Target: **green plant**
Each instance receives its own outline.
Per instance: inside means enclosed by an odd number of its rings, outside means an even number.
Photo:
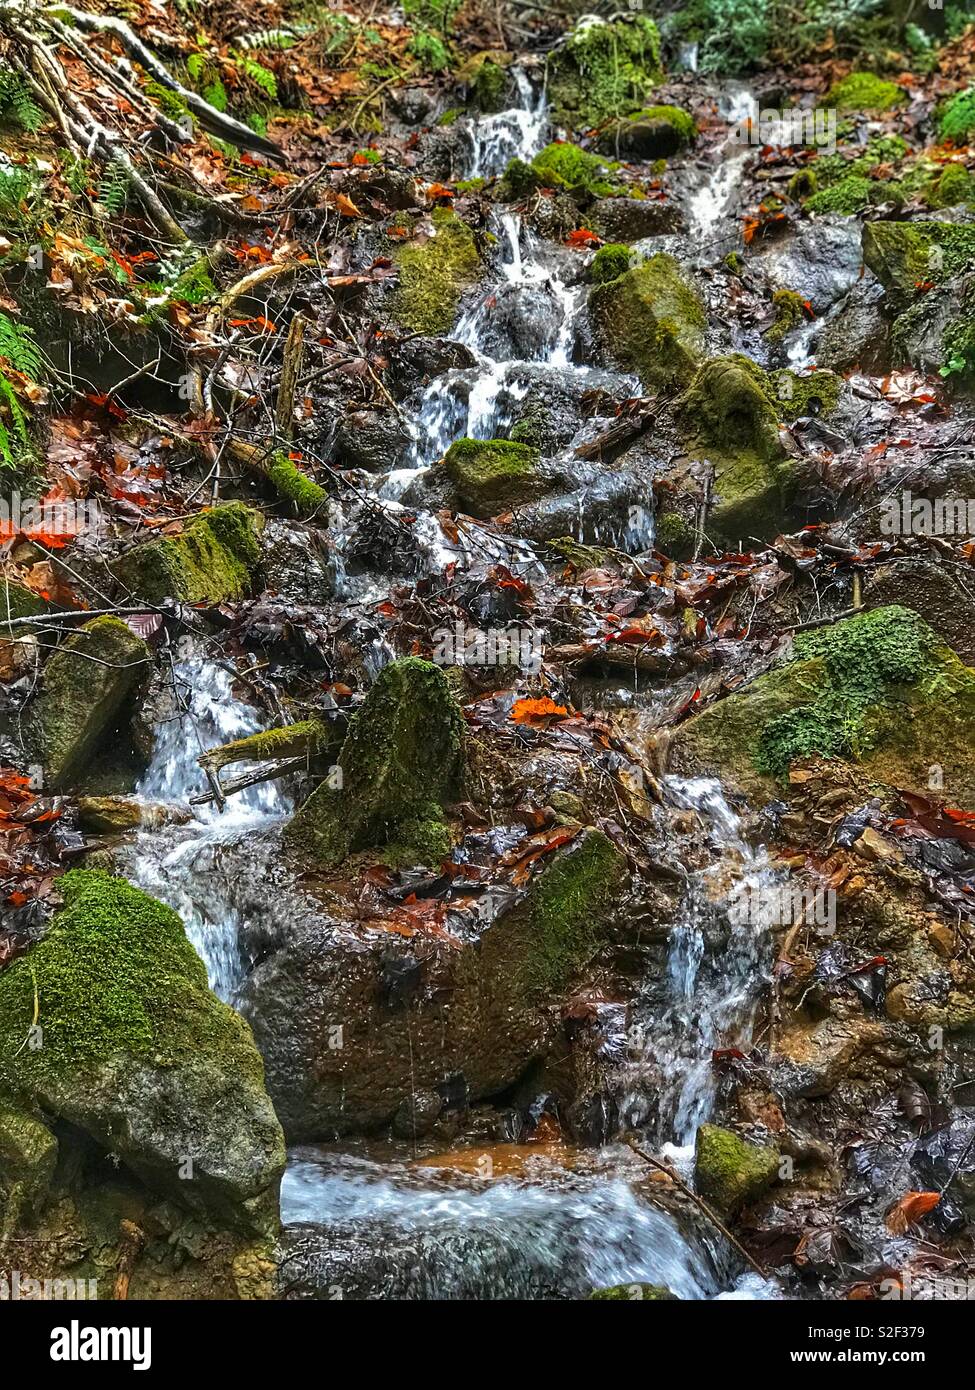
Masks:
[[[425,71],[432,73],[448,70],[450,63],[450,53],[444,40],[437,34],[425,29],[418,29],[408,46],[408,51],[414,56]]]
[[[28,418],[3,367],[21,374],[36,382],[44,375],[43,357],[32,331],[28,326],[16,322],[5,313],[0,312],[0,399],[9,413],[10,425],[0,418],[0,464],[7,469],[19,468],[32,458],[33,448]]]
[[[941,139],[963,143],[975,129],[975,85],[957,94],[947,102],[941,114],[939,132]]]
[[[41,186],[34,173],[18,165],[7,168],[0,168],[0,228],[19,237],[30,235],[39,220],[38,211],[41,198]]]
[[[102,205],[109,216],[115,216],[124,210],[130,186],[130,174],[124,162],[115,155],[106,166],[98,190],[98,202]]]
[[[32,133],[38,130],[46,118],[43,111],[34,100],[27,82],[19,73],[0,69],[0,119],[15,124]]]

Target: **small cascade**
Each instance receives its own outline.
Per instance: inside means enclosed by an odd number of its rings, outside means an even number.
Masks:
[[[728,124],[728,132],[716,151],[714,164],[692,196],[688,207],[691,236],[701,243],[712,240],[721,223],[731,211],[736,188],[748,159],[754,152],[753,146],[739,141],[737,134],[739,123],[748,119],[754,110],[754,99],[750,91],[743,89],[730,95],[721,113]]]
[[[664,996],[635,1007],[629,1042],[638,1059],[629,1070],[630,1089],[619,1105],[624,1124],[645,1122],[655,1104],[657,1139],[691,1145],[698,1126],[712,1115],[716,1096],[716,1081],[711,1052],[722,1047],[747,1045],[751,1037],[756,1006],[768,961],[771,921],[778,877],[769,864],[764,849],[755,849],[742,838],[741,827],[716,780],[668,778],[664,782],[673,806],[696,812],[706,825],[715,859],[704,871],[688,874],[683,919],[671,933]],[[746,904],[748,912],[728,911],[732,898],[738,908]]]
[[[248,788],[228,799],[222,813],[213,802],[194,806],[190,823],[140,831],[129,850],[125,873],[135,884],[173,907],[181,916],[190,940],[206,965],[211,986],[221,999],[232,999],[245,969],[238,943],[242,923],[235,901],[241,843],[246,836],[248,859],[258,853],[259,833],[281,821],[293,808],[280,783],[270,782]],[[196,759],[203,750],[258,731],[264,726],[257,710],[234,697],[232,676],[221,666],[205,658],[191,657],[174,666],[175,690],[182,712],[157,726],[152,760],[136,791],[143,800],[186,808],[189,798],[206,790],[206,781]]]
[[[516,157],[530,159],[543,144],[548,121],[548,109],[544,88],[536,94],[526,73],[520,68],[513,68],[512,73],[519,103],[514,107],[495,114],[482,116],[469,125],[471,150],[466,178],[493,177],[503,174],[509,162]]]

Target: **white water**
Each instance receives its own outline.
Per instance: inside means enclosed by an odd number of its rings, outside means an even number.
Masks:
[[[713,168],[708,172],[691,198],[688,210],[691,236],[697,241],[704,242],[712,238],[716,230],[732,209],[734,197],[748,160],[755,152],[754,147],[740,142],[737,137],[738,123],[748,117],[753,108],[753,97],[747,89],[729,94],[721,113],[728,124],[728,133],[718,148]]]
[[[214,662],[194,656],[178,663],[173,670],[182,709],[180,715],[157,726],[152,761],[135,791],[146,802],[170,804],[193,810],[193,819],[188,824],[140,831],[128,854],[126,873],[132,881],[179,912],[191,941],[207,967],[210,985],[221,999],[232,1000],[245,969],[238,943],[242,922],[234,901],[238,856],[250,852],[256,837],[290,813],[293,803],[277,781],[260,784],[229,797],[223,813],[212,803],[189,808],[189,798],[209,789],[197,759],[204,750],[261,730],[263,724],[257,710],[234,697],[231,675]]]

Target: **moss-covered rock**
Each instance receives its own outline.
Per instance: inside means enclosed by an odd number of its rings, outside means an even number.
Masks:
[[[922,288],[945,283],[975,263],[975,226],[934,221],[912,222],[870,222],[863,224],[862,247],[865,262],[886,287],[896,302],[904,305],[912,300]]]
[[[945,208],[957,206],[961,204],[975,204],[975,178],[965,166],[959,163],[951,163],[946,165],[927,194],[927,200],[933,208]]]
[[[32,590],[4,575],[0,580],[0,636],[3,632],[4,626],[11,619],[38,616],[45,612],[50,606],[46,600]]]
[[[907,99],[907,94],[904,89],[893,82],[882,79],[869,72],[852,72],[831,87],[824,99],[824,106],[834,106],[840,112],[886,112]]]
[[[721,772],[735,788],[758,799],[770,799],[795,763],[814,756],[859,761],[877,782],[927,794],[931,768],[938,765],[953,804],[975,809],[975,676],[914,611],[892,604],[795,637],[791,659],[693,718],[677,732],[672,748],[676,766]]]
[[[261,731],[206,750],[198,759],[201,766],[212,771],[218,771],[224,767],[240,761],[260,761],[296,757],[310,758],[319,754],[334,741],[330,725],[312,718],[268,730]]]
[[[591,1300],[626,1301],[679,1301],[678,1296],[672,1293],[666,1286],[647,1283],[633,1283],[606,1287],[595,1290],[589,1295]]]
[[[776,316],[773,324],[766,332],[765,336],[769,341],[777,342],[800,326],[805,321],[803,297],[791,289],[781,288],[774,291],[772,301]]]
[[[196,516],[177,534],[164,536],[136,545],[124,555],[114,568],[115,575],[129,593],[150,603],[160,603],[169,598],[188,603],[217,603],[242,597],[249,591],[252,576],[259,563],[260,553],[257,537],[264,523],[260,513],[243,503],[229,502]]]
[[[850,174],[835,184],[818,191],[806,200],[805,207],[809,211],[822,214],[833,213],[852,215],[875,202],[884,201],[888,186],[856,174]]]
[[[505,52],[490,50],[471,55],[456,72],[457,80],[467,86],[472,104],[481,112],[492,113],[505,109],[508,80],[507,69],[511,61],[511,55]]]
[[[560,47],[553,51],[548,60],[547,89],[555,121],[572,129],[589,129],[608,117],[624,114],[644,105],[661,75],[659,33],[654,22],[642,14],[607,22],[588,16],[579,22]]]
[[[442,805],[458,797],[463,777],[463,718],[443,671],[431,663],[412,656],[386,665],[361,708],[353,717],[340,754],[341,787],[332,780],[322,783],[305,802],[286,830],[287,843],[321,867],[336,867],[351,853],[363,849],[380,849],[388,862],[437,864],[448,852],[450,840]]]
[[[732,1215],[758,1199],[777,1178],[780,1165],[780,1156],[776,1149],[747,1142],[729,1130],[706,1123],[698,1128],[695,1147],[695,1184],[697,1192],[726,1215]]]
[[[114,1154],[153,1191],[166,1194],[210,1222],[265,1234],[276,1230],[278,1188],[285,1161],[283,1136],[263,1086],[263,1067],[246,1024],[208,990],[205,970],[174,912],[121,879],[99,872],[74,870],[58,881],[65,903],[42,940],[0,976],[0,1093],[7,1104],[63,1120],[88,1134],[103,1150]]]
[[[37,1115],[6,1102],[0,1096],[0,1253],[5,1250],[7,1240],[15,1236],[20,1220],[40,1207],[54,1175],[58,1154],[58,1143],[56,1137]]]
[[[658,390],[689,381],[704,351],[706,320],[701,301],[673,256],[659,253],[610,282],[592,288],[588,302],[592,323],[602,345],[621,366],[638,373],[644,384]]]
[[[544,494],[552,485],[538,473],[539,454],[537,447],[514,440],[486,440],[460,439],[451,445],[440,466],[449,480],[458,507],[477,517],[488,518],[512,507],[535,500]]]
[[[565,190],[577,197],[595,198],[611,196],[620,191],[619,186],[609,177],[610,172],[604,160],[570,142],[558,141],[545,146],[532,160],[530,166],[536,186]]]
[[[627,243],[654,236],[677,232],[683,224],[679,208],[672,202],[661,202],[654,199],[633,197],[613,197],[600,199],[587,210],[586,217],[589,226],[609,242]]]
[[[695,532],[693,526],[677,511],[666,511],[656,517],[654,543],[655,548],[671,559],[680,560],[689,560],[693,554],[695,542]]]
[[[735,354],[705,362],[677,404],[677,412],[689,434],[689,450],[714,464],[714,478],[707,532],[728,541],[754,537],[770,539],[782,529],[794,489],[793,467],[780,441],[777,405],[770,379],[751,359]]]
[[[770,373],[769,378],[776,401],[778,413],[783,419],[792,420],[812,414],[829,415],[837,408],[844,380],[832,371],[820,370],[800,375],[787,368]]]
[[[610,243],[600,248],[596,253],[590,266],[590,278],[593,284],[603,284],[615,279],[626,272],[630,267],[632,256],[629,246],[619,243]]]
[[[119,619],[104,615],[85,624],[62,644],[44,667],[44,686],[31,716],[31,743],[44,768],[46,782],[53,790],[65,787],[85,770],[93,754],[114,728],[126,699],[150,671],[150,656],[147,644]]]
[[[430,214],[433,236],[423,234],[410,241],[392,243],[390,253],[399,274],[399,284],[388,300],[389,311],[401,325],[415,332],[435,335],[449,332],[455,322],[461,293],[479,279],[482,265],[473,232],[451,208],[437,208]]]
[[[646,108],[632,115],[613,121],[599,133],[598,146],[603,152],[616,158],[639,160],[669,159],[687,148],[694,140],[697,130],[694,118],[681,108],[670,105],[658,105]]]

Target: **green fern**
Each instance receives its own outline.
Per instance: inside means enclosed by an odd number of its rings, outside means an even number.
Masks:
[[[196,84],[204,77],[207,67],[207,61],[203,54],[194,51],[189,57],[186,64],[187,72],[191,80]]]
[[[204,100],[217,111],[222,112],[227,111],[228,102],[226,90],[220,77],[216,77],[204,87],[203,95]]]
[[[19,73],[0,69],[0,117],[32,133],[36,132],[46,119],[44,111],[37,105],[25,80]]]
[[[277,81],[274,73],[257,61],[246,54],[239,54],[236,59],[250,80],[264,91],[270,101],[276,101],[278,96]]]
[[[98,201],[104,208],[108,215],[114,216],[122,212],[125,206],[129,190],[130,182],[129,172],[122,160],[114,156],[106,166],[98,189]]]
[[[90,173],[87,159],[77,155],[72,151],[67,149],[62,149],[57,152],[61,163],[61,172],[63,180],[71,192],[77,195],[83,193],[87,187],[90,179]]]
[[[17,323],[5,313],[0,310],[0,357],[5,358],[10,367],[36,381],[42,377],[44,370],[42,353],[34,337],[32,329],[26,325]]]

